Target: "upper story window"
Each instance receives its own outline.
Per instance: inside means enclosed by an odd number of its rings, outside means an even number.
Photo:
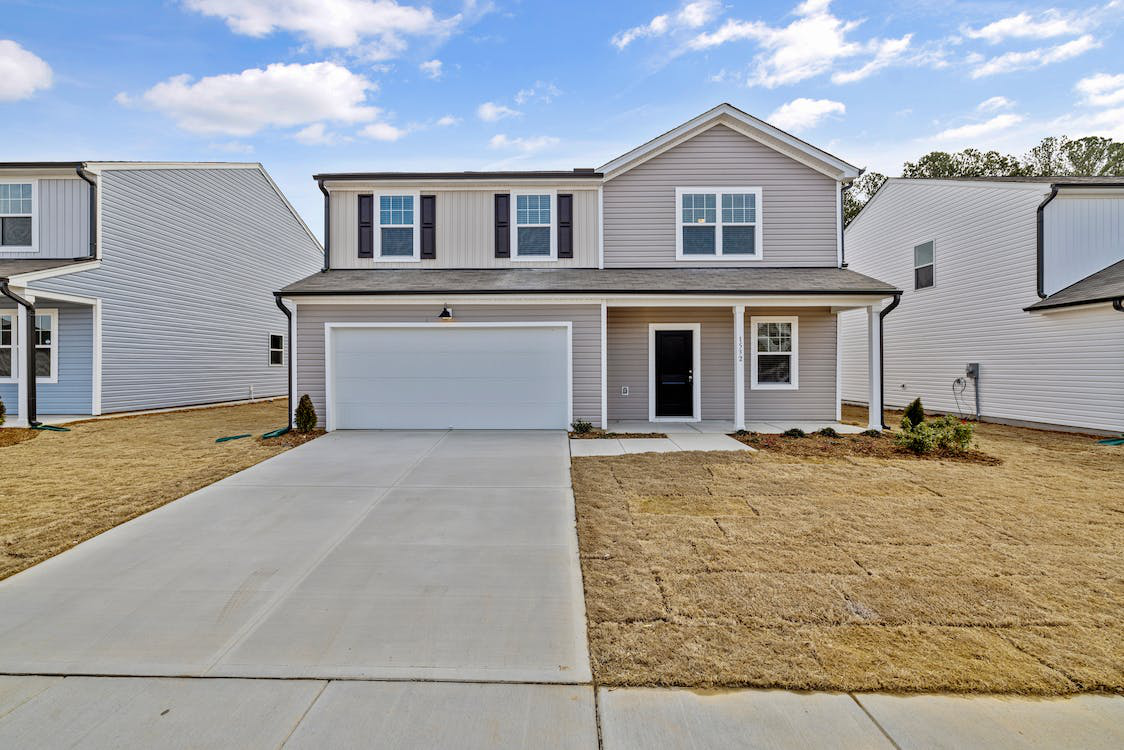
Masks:
[[[738,187],[734,188],[676,188],[677,233],[676,238],[676,259],[696,260],[715,259],[758,260],[762,255],[761,216],[761,187]]]
[[[552,259],[556,257],[554,226],[552,220],[554,194],[549,193],[513,193],[515,220],[512,224],[514,253],[513,258],[535,260]]]
[[[917,290],[934,286],[934,241],[929,241],[914,247],[914,283]]]
[[[0,183],[0,249],[11,250],[27,250],[34,249],[33,233],[34,197],[33,183],[27,182]]]
[[[415,208],[413,195],[379,195],[380,257],[400,259],[415,257]]]

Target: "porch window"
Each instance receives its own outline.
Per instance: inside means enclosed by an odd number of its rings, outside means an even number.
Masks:
[[[752,334],[751,357],[751,387],[757,389],[796,389],[798,385],[798,320],[794,315],[783,317],[751,317]]]
[[[284,363],[284,335],[274,334],[270,334],[269,339],[269,366],[282,366]]]
[[[34,249],[33,234],[33,226],[34,192],[32,183],[0,183],[0,249],[25,251]]]
[[[733,188],[676,188],[677,233],[676,238],[676,259],[737,259],[752,260],[760,258],[762,253],[761,230],[761,187],[737,187]]]
[[[53,310],[42,310],[36,312],[35,361],[35,368],[37,380],[47,380],[53,382],[57,379],[57,348],[55,331],[57,327],[57,313]]]
[[[13,380],[13,374],[15,346],[15,335],[16,315],[8,313],[0,313],[0,380]]]
[[[514,239],[515,257],[536,260],[548,260],[555,258],[554,235],[552,223],[553,195],[548,193],[544,194],[517,194],[515,196],[515,219],[513,226],[515,233]]]

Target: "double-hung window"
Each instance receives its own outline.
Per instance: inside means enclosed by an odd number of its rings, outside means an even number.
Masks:
[[[798,319],[794,316],[778,317],[751,317],[751,387],[757,389],[796,389],[798,385]]]
[[[269,334],[269,345],[268,360],[270,366],[280,366],[284,364],[285,336],[280,334]]]
[[[514,219],[511,223],[513,254],[514,260],[552,260],[557,257],[555,228],[552,220],[555,197],[553,193],[517,193],[512,193]]]
[[[914,274],[915,290],[927,288],[934,286],[934,244],[932,240],[914,247]]]
[[[57,310],[36,310],[35,322],[36,326],[33,355],[37,382],[57,382],[58,372],[57,328],[58,324]],[[0,312],[0,381],[14,381],[19,379],[23,373],[17,358],[17,347],[20,334],[16,312]]]
[[[761,187],[733,187],[729,188],[676,188],[676,258],[682,260],[728,259],[733,260],[754,260],[762,257],[761,208]]]
[[[388,260],[410,260],[417,259],[419,246],[417,229],[415,225],[415,196],[410,194],[400,195],[383,194],[378,196],[379,228],[379,257]]]
[[[15,313],[5,312],[0,312],[0,381],[15,380],[15,355],[16,317]]]
[[[0,250],[8,250],[27,251],[34,250],[34,184],[30,182],[0,182]]]

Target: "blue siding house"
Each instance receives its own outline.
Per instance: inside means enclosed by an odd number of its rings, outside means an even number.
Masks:
[[[9,427],[43,415],[87,415],[224,402],[286,393],[288,320],[274,302],[272,291],[322,268],[323,249],[259,163],[48,162],[0,164],[0,397],[7,409]],[[34,388],[29,390],[29,369],[35,369]]]

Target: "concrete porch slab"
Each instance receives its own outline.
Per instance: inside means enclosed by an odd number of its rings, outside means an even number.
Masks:
[[[657,452],[662,453],[692,451],[752,451],[756,450],[724,434],[682,431],[667,433],[669,438],[634,438],[574,439],[570,440],[571,457],[596,456],[612,456],[636,453]]]

